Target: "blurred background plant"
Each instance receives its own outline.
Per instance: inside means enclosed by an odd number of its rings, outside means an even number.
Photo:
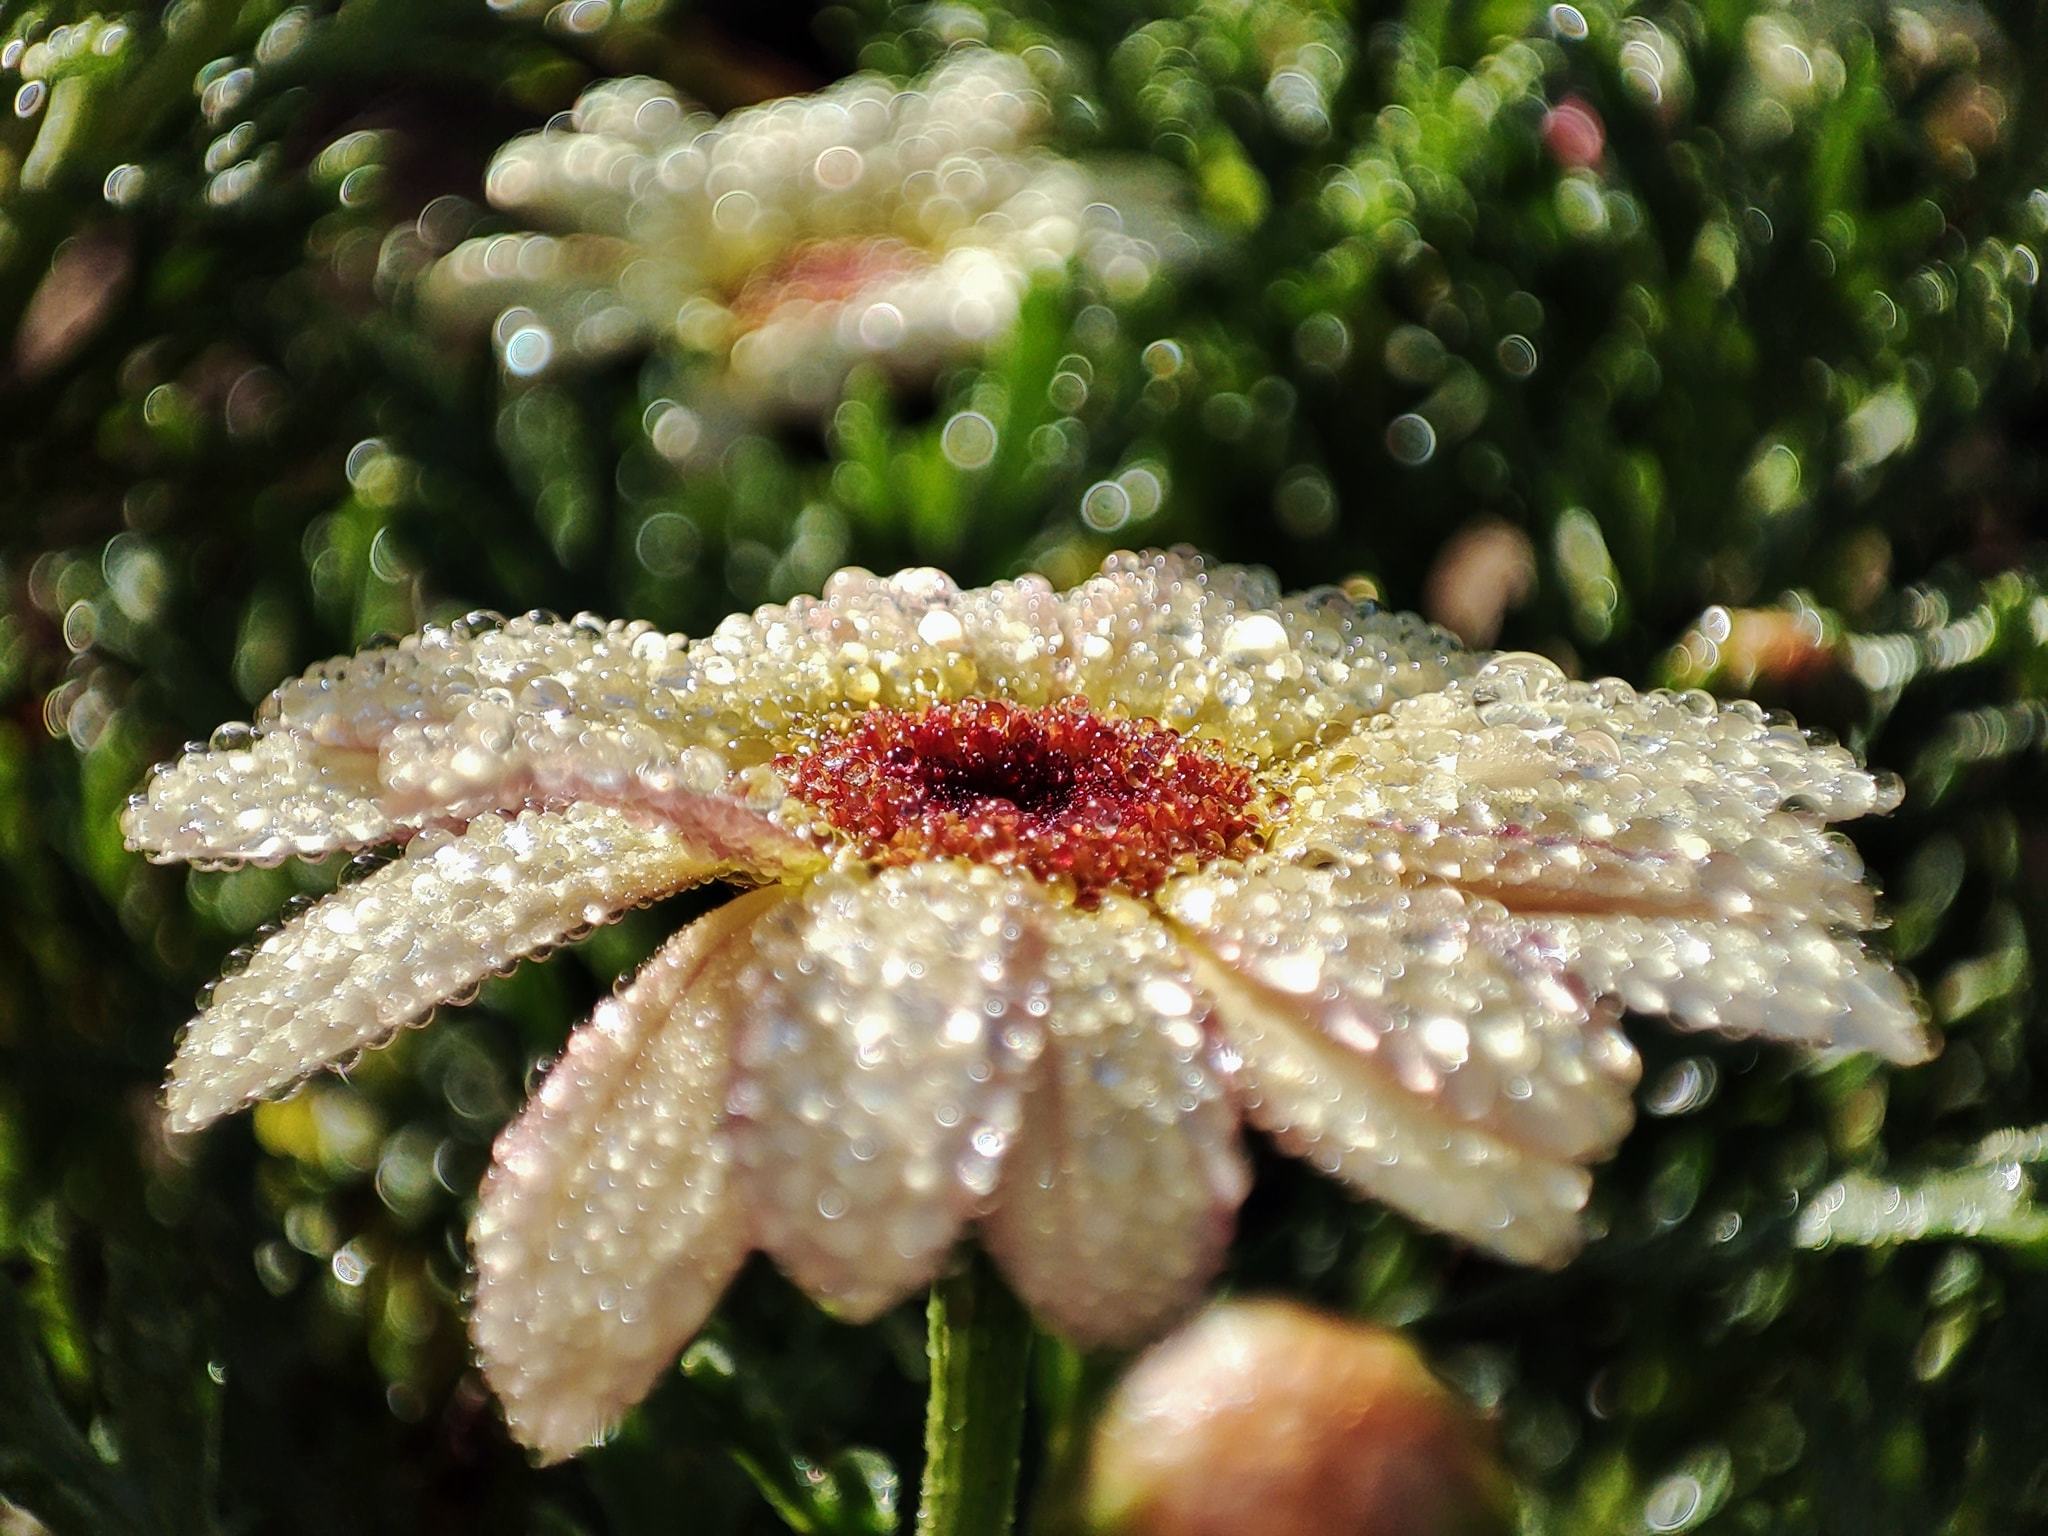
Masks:
[[[1645,1027],[1644,1127],[1598,1181],[1595,1248],[1563,1275],[1513,1274],[1272,1161],[1249,1207],[1231,1278],[1407,1330],[1495,1425],[1528,1532],[2006,1532],[2048,1521],[2048,1223],[2032,1204],[2048,1049],[2031,963],[2047,919],[2048,569],[2040,545],[2048,423],[2040,268],[2048,233],[2048,10],[1958,3],[1326,4],[1308,0],[1017,0],[1015,6],[710,0],[183,0],[126,14],[0,0],[0,463],[0,1531],[204,1531],[887,1532],[915,1482],[925,1363],[916,1315],[845,1329],[757,1266],[674,1375],[603,1451],[539,1472],[513,1452],[465,1360],[463,1214],[490,1140],[574,1017],[679,914],[646,914],[486,990],[476,1007],[192,1144],[167,1144],[151,1111],[171,1037],[224,954],[336,867],[183,875],[123,854],[114,815],[147,766],[317,658],[474,607],[590,609],[701,631],[725,612],[810,588],[838,564],[943,563],[964,583],[1031,568],[1072,580],[1110,547],[1181,540],[1431,612],[1475,641],[1790,707],[1906,776],[1907,809],[1859,833],[1948,1046],[1933,1066],[1899,1077]],[[1041,271],[1007,330],[910,390],[858,367],[823,415],[704,430],[690,372],[661,351],[542,371],[422,313],[422,276],[460,241],[520,227],[482,198],[490,156],[607,76],[653,75],[716,113],[869,69],[906,79],[977,40],[1017,55],[1046,99],[1045,149],[1091,168],[1094,220],[1179,252],[1135,284]],[[1044,1530],[1072,1523],[1078,1452],[1116,1364],[1045,1351],[1028,1441]]]

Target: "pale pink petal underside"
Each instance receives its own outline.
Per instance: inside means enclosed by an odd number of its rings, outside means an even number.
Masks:
[[[996,1208],[983,1222],[984,1240],[1027,1306],[1056,1331],[1085,1347],[1141,1343],[1195,1305],[1224,1258],[1236,1209],[1250,1184],[1235,1112],[1227,1097],[1208,1031],[1209,1003],[1172,936],[1139,903],[1114,898],[1093,915],[1069,910],[1048,914],[1042,978],[1048,1045],[1026,1104],[1023,1130],[1006,1160]]]
[[[602,806],[573,806],[562,812],[482,818],[460,833],[423,833],[393,862],[314,905],[261,943],[244,968],[223,978],[180,1042],[165,1096],[171,1126],[185,1132],[288,1086],[428,1016],[436,1006],[465,996],[490,976],[634,907],[722,873],[724,867],[672,833]]]
[[[641,1397],[705,1320],[749,1250],[749,1228],[731,1176],[730,1149],[722,1124],[730,1071],[730,1039],[744,1000],[730,987],[752,925],[788,896],[774,890],[744,894],[678,933],[571,1038],[563,1057],[498,1143],[472,1230],[478,1280],[471,1330],[482,1367],[516,1437],[547,1460],[560,1459],[598,1438]]]
[[[964,1222],[989,1208],[1004,1154],[1018,1131],[1024,1082],[1043,1044],[1042,1025],[1027,1008],[1034,967],[1027,940],[1046,899],[1031,885],[984,866],[925,864],[866,875],[827,875],[762,924],[755,942],[756,962],[737,983],[749,1004],[732,1104],[736,1147],[759,1243],[805,1291],[852,1319],[869,1318],[915,1290],[936,1272]]]
[[[1503,910],[1446,888],[1404,889],[1349,871],[1266,865],[1251,871],[1223,869],[1175,883],[1162,895],[1166,910],[1183,928],[1200,977],[1216,999],[1219,1033],[1240,1062],[1236,1081],[1248,1118],[1320,1169],[1428,1224],[1524,1262],[1561,1262],[1579,1243],[1578,1214],[1590,1184],[1581,1162],[1609,1153],[1630,1123],[1638,1057],[1609,1019],[1593,1011],[1552,957],[1514,933]]]

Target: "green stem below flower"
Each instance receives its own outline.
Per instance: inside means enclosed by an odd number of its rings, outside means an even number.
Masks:
[[[978,1251],[956,1271],[933,1284],[928,1311],[931,1380],[926,1419],[925,1460],[916,1536],[1006,1536],[1012,1531],[1032,1329],[1024,1309]]]

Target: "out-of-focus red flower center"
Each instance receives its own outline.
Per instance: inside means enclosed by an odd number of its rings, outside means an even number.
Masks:
[[[798,244],[752,273],[729,302],[731,310],[746,326],[758,325],[783,304],[795,301],[825,304],[845,302],[876,282],[914,272],[932,264],[929,254],[892,237],[815,239]]]
[[[793,790],[873,859],[886,865],[953,857],[1022,868],[1048,882],[1071,885],[1080,904],[1092,907],[1111,889],[1149,896],[1170,876],[1217,858],[1251,852],[1259,825],[1251,776],[1210,747],[1155,723],[1099,717],[1078,700],[1034,709],[995,700],[970,700],[916,711],[869,710],[847,731],[776,762]]]

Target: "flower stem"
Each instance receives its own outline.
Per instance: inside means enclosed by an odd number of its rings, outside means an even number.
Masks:
[[[1009,1536],[1013,1522],[1032,1327],[1020,1304],[978,1251],[958,1270],[933,1284],[928,1311],[931,1379],[926,1418],[925,1461],[916,1536]]]

